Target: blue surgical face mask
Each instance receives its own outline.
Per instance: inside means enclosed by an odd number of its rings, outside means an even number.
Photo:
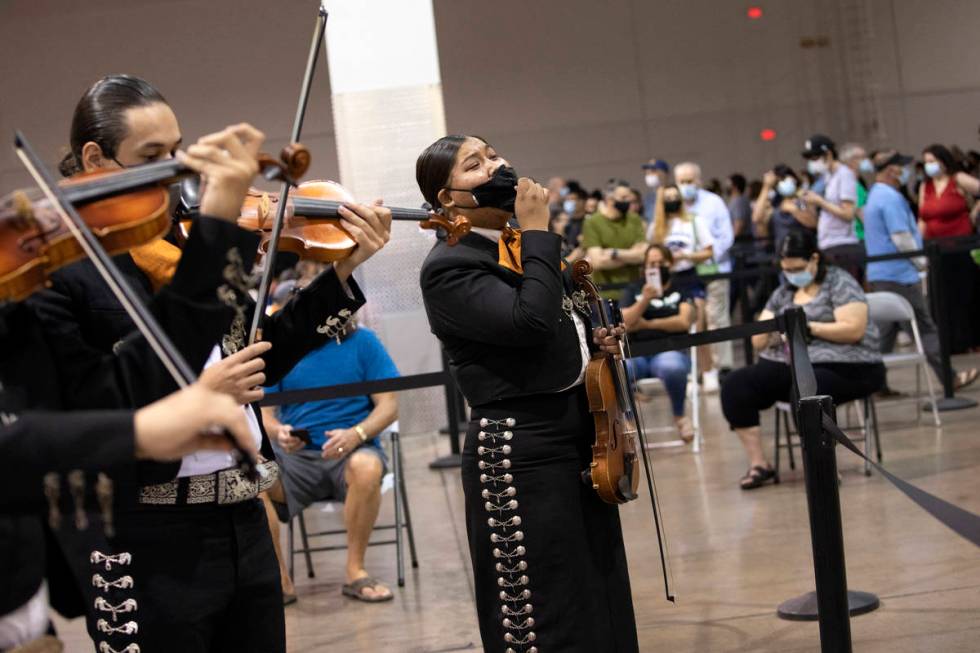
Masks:
[[[911,177],[911,173],[908,167],[903,167],[900,176],[899,181],[900,185],[905,186],[909,181]]]
[[[939,163],[935,161],[931,161],[924,164],[924,172],[928,177],[933,178],[941,174],[941,167]]]
[[[564,212],[570,216],[574,214],[576,209],[577,201],[574,199],[565,199],[562,206]]]
[[[568,186],[564,186],[560,188],[559,192],[559,196],[563,198],[568,194],[569,190]]]
[[[787,177],[777,182],[777,191],[779,195],[785,198],[791,198],[795,196],[797,189],[796,181],[791,177]]]
[[[678,184],[679,189],[682,197],[685,201],[692,201],[696,199],[698,194],[698,186],[692,183],[690,184]]]
[[[870,174],[874,173],[874,167],[873,163],[870,158],[866,157],[860,161],[859,166],[859,171],[863,174]]]
[[[804,288],[810,285],[814,281],[814,276],[807,268],[799,271],[791,272],[784,271],[783,276],[789,284],[798,288]]]

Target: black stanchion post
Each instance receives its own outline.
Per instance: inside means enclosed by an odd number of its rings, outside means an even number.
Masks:
[[[930,306],[934,321],[937,326],[942,364],[942,379],[944,396],[937,401],[937,410],[942,411],[958,410],[977,406],[977,402],[970,399],[955,396],[954,374],[951,363],[951,325],[946,308],[948,306],[943,275],[941,246],[935,242],[927,242],[925,247],[928,260],[928,273],[927,278]],[[921,407],[922,410],[932,410],[928,403]]]
[[[810,364],[804,353],[804,361],[793,359],[794,401],[801,442],[814,563],[816,591],[786,601],[779,606],[776,614],[783,619],[805,621],[820,620],[821,650],[825,653],[851,653],[850,616],[867,613],[880,606],[877,596],[866,592],[848,591],[847,587],[841,513],[835,450],[836,441],[822,426],[822,414],[835,415],[832,399],[826,396],[806,396],[797,400],[796,392],[815,393],[816,384]],[[794,309],[786,314],[786,332],[791,344],[804,324],[802,310]]]
[[[448,371],[449,366],[446,352],[442,350],[443,369],[447,376],[447,380],[444,387],[447,417],[447,429],[450,440],[451,454],[434,459],[429,465],[430,469],[440,469],[461,467],[460,430],[460,413],[459,399],[460,395],[453,380]]]
[[[751,322],[753,318],[751,304],[750,306],[748,287],[748,277],[743,277],[739,274],[747,268],[746,261],[747,256],[745,250],[737,250],[734,254],[734,269],[735,274],[732,281],[738,284],[738,299],[740,306],[741,318],[742,324],[747,324]],[[745,364],[750,366],[754,361],[754,350],[751,337],[745,337],[743,341]]]

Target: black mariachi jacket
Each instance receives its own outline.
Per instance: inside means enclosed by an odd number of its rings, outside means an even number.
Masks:
[[[16,487],[3,487],[5,499],[0,505],[0,578],[6,579],[0,594],[0,615],[20,606],[34,594],[46,574],[53,606],[67,617],[82,613],[79,593],[60,547],[45,535],[44,494],[37,464],[42,463],[45,471],[103,468],[116,480],[133,469],[132,465],[112,469],[113,464],[132,459],[133,442],[132,414],[74,414],[60,416],[33,411],[58,411],[81,405],[93,396],[124,396],[124,379],[138,378],[146,367],[157,361],[144,340],[133,338],[115,348],[116,352],[96,358],[74,358],[81,353],[63,341],[61,331],[45,329],[38,316],[37,306],[44,303],[36,295],[28,302],[4,306],[0,313],[0,416],[2,423],[3,460],[13,462],[6,478]],[[186,263],[179,267],[173,283],[156,297],[151,308],[167,332],[192,324],[213,342],[226,328],[234,313],[214,294],[214,280],[220,278],[221,258],[241,231],[235,226],[205,217],[188,242]],[[210,350],[188,338],[176,343],[191,361],[203,362]],[[57,534],[58,539],[71,536],[71,518],[67,518]],[[85,538],[104,538],[99,528],[88,528]],[[59,499],[67,501],[67,489],[59,490]],[[67,484],[61,475],[57,478],[63,489]]]
[[[85,262],[55,273],[52,287],[29,299],[55,348],[54,353],[70,393],[66,407],[77,409],[133,408],[145,405],[177,389],[174,381],[150,351],[136,364],[121,364],[122,344],[142,339],[131,319],[90,264]],[[162,325],[194,370],[200,371],[215,345],[220,343],[226,356],[245,346],[254,304],[248,294],[248,280],[259,239],[254,235],[222,221],[206,220],[195,223],[173,281],[157,295],[178,292],[191,300],[176,308],[170,301]],[[287,374],[301,358],[336,335],[365,300],[353,278],[348,280],[349,295],[332,269],[321,274],[274,316],[262,318],[263,339],[274,345],[264,358],[267,383],[274,383]],[[181,462],[168,463],[140,462],[136,476],[126,483],[133,492],[117,486],[116,501],[131,505],[137,494],[134,487],[163,483],[176,478]],[[152,299],[150,281],[127,254],[117,258],[126,277],[148,303]],[[222,251],[194,246],[194,236],[201,228],[221,230]],[[105,366],[107,361],[117,369],[112,379],[93,383],[87,378],[92,370]],[[271,460],[275,456],[263,429],[262,455]],[[255,410],[261,427],[261,411]]]
[[[478,234],[469,234],[452,247],[441,241],[433,247],[421,269],[422,294],[431,329],[443,344],[450,361],[450,369],[461,391],[471,405],[477,406],[507,398],[560,391],[575,382],[582,370],[582,357],[578,334],[570,314],[575,310],[584,323],[589,347],[593,350],[589,307],[583,293],[573,288],[570,270],[560,271],[561,237],[542,231],[523,232],[521,254],[524,275],[519,275],[498,264],[498,244]]]
[[[55,412],[22,412],[33,407],[50,410],[60,406],[56,369],[33,313],[23,305],[8,305],[0,309],[0,459],[7,465],[0,482],[0,590],[0,616],[23,606],[38,589],[46,573],[44,525],[40,516],[43,506],[42,475],[49,471],[65,471],[131,459],[133,454],[133,417],[129,411],[67,415]],[[57,589],[65,584],[55,581],[52,585],[52,598],[57,604],[62,597]],[[117,431],[109,439],[102,436],[107,427]],[[22,382],[25,368],[33,372],[27,383]],[[61,573],[62,578],[71,586],[71,577]]]

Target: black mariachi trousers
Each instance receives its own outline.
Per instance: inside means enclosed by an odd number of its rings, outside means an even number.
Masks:
[[[112,551],[100,551],[89,560],[92,577],[92,600],[86,625],[99,653],[191,653],[222,652],[284,653],[286,649],[283,607],[279,570],[262,504],[257,498],[236,504],[152,507],[116,515],[116,537],[111,540]]]
[[[582,386],[561,393],[506,400],[474,408],[463,452],[462,482],[466,500],[467,533],[474,572],[477,609],[484,649],[489,653],[577,652],[632,653],[639,650],[618,507],[603,503],[593,489],[582,482],[580,474],[589,465],[595,433]]]

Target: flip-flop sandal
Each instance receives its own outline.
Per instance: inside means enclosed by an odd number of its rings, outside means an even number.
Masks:
[[[290,594],[283,594],[283,603],[284,607],[292,605],[298,602],[298,596],[294,593]]]
[[[383,584],[380,581],[372,577],[364,577],[342,586],[342,594],[356,600],[371,603],[388,601],[393,599],[393,594],[390,593],[385,596],[366,596],[362,590],[369,588],[374,589]]]
[[[956,377],[955,389],[961,389],[967,387],[976,381],[980,374],[976,368],[970,370],[959,372]]]
[[[758,488],[775,479],[776,474],[774,469],[760,466],[755,466],[750,468],[740,481],[740,488],[743,490],[750,490]]]

